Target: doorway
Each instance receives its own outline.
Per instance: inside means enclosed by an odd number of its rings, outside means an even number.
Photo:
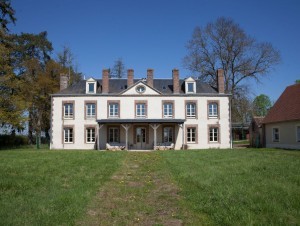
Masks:
[[[142,149],[140,150],[146,149],[146,128],[144,127],[137,127],[136,130],[136,148],[138,149]]]

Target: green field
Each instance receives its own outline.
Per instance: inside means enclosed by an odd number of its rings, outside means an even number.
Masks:
[[[150,152],[146,153],[128,152],[68,151],[26,150],[14,150],[0,151],[0,225],[183,225],[300,225],[300,151],[294,151],[263,149],[244,149],[242,150],[214,150]]]

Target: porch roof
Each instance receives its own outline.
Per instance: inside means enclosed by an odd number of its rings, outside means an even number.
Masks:
[[[187,120],[183,119],[148,119],[144,118],[138,119],[120,119],[116,118],[114,119],[99,119],[96,121],[100,124],[110,124],[114,123],[121,124],[130,124],[147,123],[161,123],[159,124],[170,123],[182,124]]]

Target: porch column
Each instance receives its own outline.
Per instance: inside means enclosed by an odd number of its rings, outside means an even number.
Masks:
[[[131,125],[129,124],[121,124],[121,125],[125,130],[126,134],[126,138],[125,147],[127,151],[128,149],[128,131]]]
[[[97,132],[98,130],[97,134],[98,133],[96,137],[97,137],[97,150],[101,149],[100,148],[100,130],[103,126],[103,124],[98,124],[97,128],[98,126],[98,128]]]
[[[178,124],[181,129],[182,133],[182,151],[184,148],[184,128],[183,124]]]
[[[150,124],[150,125],[154,131],[154,147],[157,146],[157,128],[159,128],[160,124]]]

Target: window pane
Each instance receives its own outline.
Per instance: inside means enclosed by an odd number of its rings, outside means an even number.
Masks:
[[[217,117],[218,115],[218,107],[217,103],[210,103],[209,106],[209,116],[212,117]]]
[[[73,116],[73,104],[71,103],[66,103],[68,104],[64,104],[64,117],[67,118],[72,118]]]
[[[91,93],[94,93],[94,83],[90,83],[88,84],[89,88],[89,92]]]
[[[194,84],[192,83],[188,83],[188,92],[194,92]]]
[[[300,126],[298,126],[297,129],[297,141],[300,142]]]

